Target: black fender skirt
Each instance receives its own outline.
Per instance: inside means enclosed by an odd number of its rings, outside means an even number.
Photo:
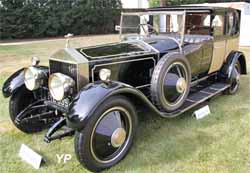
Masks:
[[[67,116],[67,126],[71,128],[79,131],[83,129],[88,122],[89,119],[93,114],[98,106],[103,103],[110,97],[116,95],[124,95],[131,99],[131,102],[138,101],[143,105],[148,107],[152,110],[158,113],[160,113],[157,109],[148,99],[142,92],[135,88],[129,85],[119,82],[113,81],[108,84],[102,83],[96,84],[90,84],[84,87],[78,94],[74,99],[70,105],[69,110]]]
[[[24,68],[20,69],[11,75],[4,83],[2,89],[3,96],[6,98],[10,96],[14,93],[20,88],[24,86]]]

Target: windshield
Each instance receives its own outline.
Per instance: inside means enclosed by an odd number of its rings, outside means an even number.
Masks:
[[[185,12],[177,13],[172,12],[166,13],[168,12],[165,13],[156,13],[152,14],[146,13],[125,13],[122,15],[121,26],[120,30],[121,28],[120,34],[122,34],[122,36],[131,35],[140,35],[161,34],[171,34],[182,35],[184,31]]]

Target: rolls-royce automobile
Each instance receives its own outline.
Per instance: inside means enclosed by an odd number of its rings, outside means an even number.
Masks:
[[[49,67],[39,65],[39,58],[33,58],[30,66],[18,70],[5,81],[2,91],[5,97],[10,97],[9,106],[9,112],[11,120],[16,127],[25,133],[34,133],[49,127],[44,139],[47,143],[73,134],[75,139],[74,143],[75,153],[80,163],[91,171],[100,171],[116,164],[123,159],[128,152],[134,139],[138,122],[138,110],[149,111],[154,115],[158,115],[166,118],[175,117],[220,93],[229,95],[234,94],[238,91],[240,83],[240,74],[247,74],[245,56],[238,48],[240,25],[240,11],[229,8],[207,7],[193,7],[184,6],[180,7],[164,7],[144,9],[128,9],[121,14],[120,25],[116,27],[120,35],[120,42],[87,47],[73,48],[67,43],[66,47],[54,53],[49,59]]]

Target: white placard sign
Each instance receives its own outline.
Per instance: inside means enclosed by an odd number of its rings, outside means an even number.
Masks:
[[[210,114],[211,113],[208,105],[205,106],[195,111],[194,114],[196,118],[197,119],[201,119]]]
[[[22,144],[19,152],[19,156],[25,161],[34,167],[34,168],[39,169],[40,166],[42,161],[42,156],[35,152],[30,148],[24,144]]]

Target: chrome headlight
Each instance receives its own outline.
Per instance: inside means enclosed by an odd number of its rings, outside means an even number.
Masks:
[[[45,78],[46,78],[46,74],[41,70],[35,67],[29,67],[24,70],[24,79],[25,85],[27,89],[33,91],[31,90],[35,90],[39,88],[43,83]]]
[[[55,73],[51,75],[50,74],[49,81],[49,90],[53,98],[58,101],[63,100],[67,94],[72,93],[75,87],[75,81],[70,77],[61,73]]]
[[[107,69],[103,68],[105,69],[101,69],[99,72],[99,78],[103,81],[109,81],[111,74],[111,70]]]

